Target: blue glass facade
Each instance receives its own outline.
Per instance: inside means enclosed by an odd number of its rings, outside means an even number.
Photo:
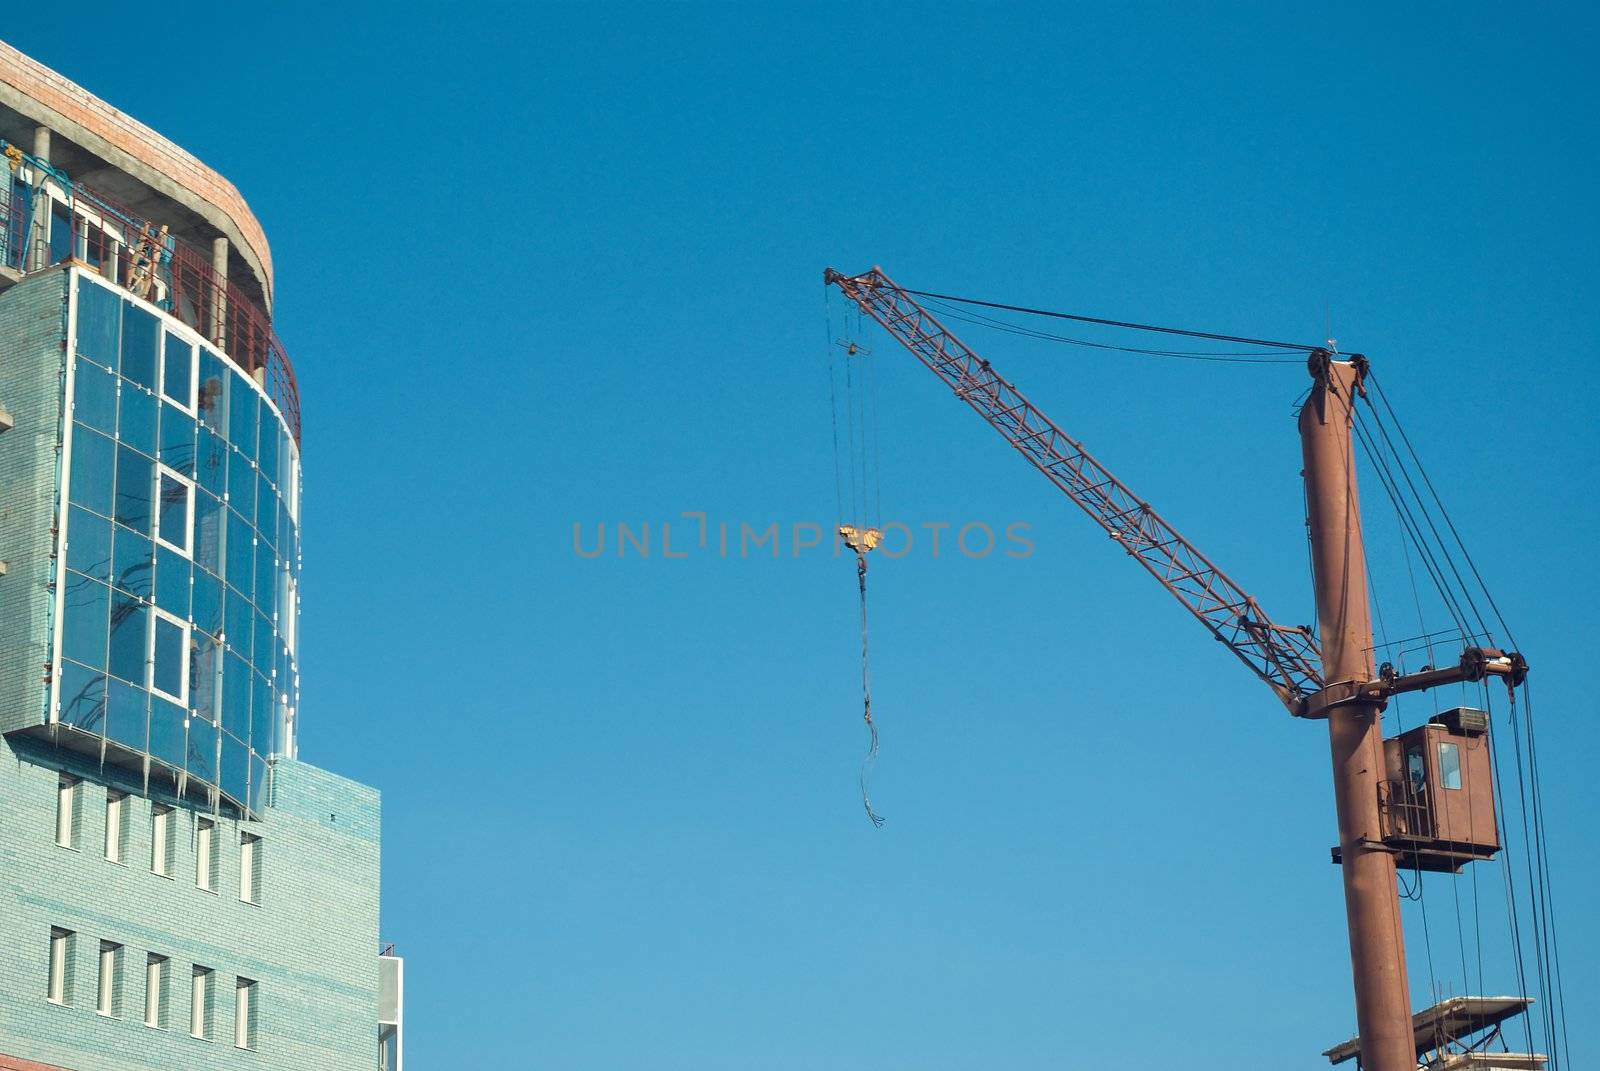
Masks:
[[[65,560],[59,565],[59,673],[55,718],[82,732],[102,736],[109,751],[147,759],[149,771],[212,787],[249,812],[261,807],[267,756],[287,750],[298,698],[296,635],[300,554],[298,528],[299,447],[279,413],[250,376],[181,322],[81,272],[74,272],[68,411],[64,418]]]

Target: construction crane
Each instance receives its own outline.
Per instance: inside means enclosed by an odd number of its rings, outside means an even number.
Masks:
[[[1430,753],[1410,766],[1415,731],[1385,742],[1379,718],[1390,696],[1454,683],[1499,678],[1513,688],[1524,679],[1528,666],[1519,654],[1490,647],[1465,647],[1457,664],[1403,675],[1389,666],[1375,667],[1351,430],[1356,398],[1363,392],[1368,364],[1359,354],[1342,360],[1326,349],[1311,349],[1308,365],[1314,385],[1299,417],[1318,628],[1276,624],[1259,603],[1021,393],[876,266],[857,276],[826,269],[823,283],[835,286],[926,366],[1155,578],[1298,717],[1328,721],[1339,836],[1334,858],[1342,867],[1359,1035],[1346,1055],[1358,1055],[1363,1071],[1414,1071],[1423,1040],[1410,1008],[1396,878],[1396,857],[1419,869],[1453,871],[1498,851],[1495,835],[1453,828],[1426,779],[1439,783]],[[1493,829],[1492,783],[1485,770],[1449,773],[1479,812],[1486,806]],[[1481,737],[1486,729],[1465,710],[1422,730],[1464,741]],[[1487,747],[1475,749],[1485,764]]]

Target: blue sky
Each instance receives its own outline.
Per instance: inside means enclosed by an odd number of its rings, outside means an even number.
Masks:
[[[1592,8],[1479,5],[955,7],[567,4],[443,9],[183,6],[162,15],[171,53],[40,16],[6,28],[7,40],[172,137],[234,180],[265,224],[278,265],[278,326],[300,373],[305,419],[304,758],[381,787],[385,806],[384,936],[407,956],[411,1066],[585,1068],[1152,1067],[1324,1066],[1319,1050],[1354,1033],[1324,729],[1292,719],[1144,575],[908,356],[873,338],[883,515],[909,524],[1029,524],[1030,557],[917,551],[871,572],[874,706],[885,740],[872,791],[889,824],[871,828],[854,784],[862,743],[853,568],[821,552],[721,556],[710,547],[663,559],[661,525],[686,542],[695,525],[835,522],[821,269],[883,266],[904,285],[1138,320],[1341,345],[1368,354],[1535,669],[1546,803],[1568,1013],[1600,1006],[1593,714],[1587,615],[1596,602],[1593,402],[1597,142]],[[963,335],[1287,623],[1310,619],[1292,406],[1308,382],[1300,368],[1152,361],[963,330]],[[1431,881],[1406,915],[1414,992],[1461,992],[1483,936],[1485,989],[1513,991],[1499,863],[1455,883]],[[1370,534],[1377,599],[1395,633],[1416,620],[1392,528],[1377,511]],[[572,536],[650,524],[654,553],[579,557]],[[1600,1054],[1574,1033],[1574,1067]]]

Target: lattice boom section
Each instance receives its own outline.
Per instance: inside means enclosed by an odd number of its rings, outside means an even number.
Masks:
[[[829,271],[824,279],[837,285],[1002,434],[1024,456],[1116,540],[1190,610],[1296,713],[1303,698],[1322,687],[1316,643],[1304,630],[1274,626],[1250,597],[1026,398],[877,268],[861,276],[849,277]]]

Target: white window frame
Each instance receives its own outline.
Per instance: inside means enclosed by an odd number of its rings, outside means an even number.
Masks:
[[[76,777],[63,773],[58,776],[56,822],[56,842],[58,846],[76,851],[77,817],[77,807],[81,782]]]
[[[171,468],[158,462],[155,467],[155,484],[152,495],[153,509],[153,529],[158,543],[188,558],[192,558],[196,484],[194,480]],[[162,500],[161,495],[161,482],[163,477],[170,477],[186,488],[186,502],[184,528],[181,543],[174,542],[163,535],[161,528]]]
[[[156,606],[152,605],[147,643],[147,687],[153,693],[178,704],[188,710],[192,630],[192,624]],[[155,682],[155,654],[156,622],[159,618],[182,629],[180,687],[180,694],[175,695],[158,688]]]
[[[255,834],[241,831],[240,836],[239,901],[255,905],[260,903],[260,893],[259,866],[261,859],[261,837]]]
[[[106,795],[104,856],[107,861],[120,865],[124,864],[124,854],[128,793],[120,790],[108,788]]]
[[[170,962],[169,958],[150,952],[147,956],[145,979],[144,1022],[147,1027],[159,1029],[166,1026],[165,986],[168,967]]]
[[[57,927],[52,927],[50,939],[50,951],[47,999],[50,1003],[64,1006],[69,1003],[68,980],[73,932]]]
[[[210,1002],[213,971],[209,968],[194,964],[192,973],[191,992],[190,1036],[202,1040],[209,1040],[211,1014]]]
[[[174,808],[169,805],[153,803],[151,815],[151,848],[150,869],[153,874],[165,877],[171,877],[172,848],[172,829]]]
[[[103,939],[99,946],[96,1011],[101,1016],[113,1018],[119,1017],[120,968],[123,945]]]
[[[195,841],[196,853],[195,884],[197,888],[210,892],[216,892],[215,863],[217,822],[211,818],[201,816],[196,819],[196,837]]]
[[[235,1047],[241,1049],[255,1049],[255,1035],[253,1019],[255,1011],[257,982],[239,976],[236,980],[235,999]]]
[[[195,341],[183,333],[176,331],[164,324],[159,355],[161,364],[158,378],[160,385],[159,394],[160,398],[175,405],[191,416],[195,416],[197,411],[199,360],[199,348]],[[170,336],[189,348],[190,358],[189,390],[187,398],[182,400],[168,393],[165,380],[166,360],[166,342]]]

